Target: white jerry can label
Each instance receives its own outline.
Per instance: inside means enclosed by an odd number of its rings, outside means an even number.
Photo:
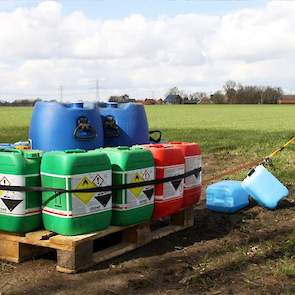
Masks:
[[[120,204],[112,204],[116,210],[127,210],[141,207],[147,205],[154,204],[155,186],[153,185],[147,185],[143,186],[127,189],[123,191],[122,200],[124,201]],[[125,180],[124,183],[137,183],[145,181],[154,180],[155,178],[155,167],[149,167],[147,168],[143,168],[119,173],[122,174]]]
[[[18,216],[23,215],[36,213],[40,213],[41,208],[34,208],[26,209],[26,192],[19,192],[0,190],[0,214],[5,214]],[[0,184],[3,185],[21,186],[25,186],[26,180],[26,176],[20,175],[16,175],[0,174]],[[32,176],[39,176],[37,175],[29,175]]]
[[[111,210],[112,206],[112,195],[110,190],[105,192],[90,192],[84,193],[82,192],[72,193],[72,208],[71,212],[73,217],[81,216]],[[112,183],[112,170],[104,170],[106,171],[101,171],[76,175],[71,176],[71,189],[86,189],[100,187],[110,186]]]
[[[201,167],[202,163],[202,159],[201,155],[196,155],[198,156],[191,156],[185,157],[185,172],[188,172]],[[188,177],[185,178],[185,189],[187,189],[199,186],[200,184],[201,186],[201,171],[198,176],[192,175]]]
[[[128,209],[139,207],[150,204],[154,203],[154,196],[155,190],[154,185],[148,185],[146,186],[133,188],[126,190],[126,204]],[[155,170],[153,166],[148,168],[138,169],[136,170],[128,171],[126,175],[126,183],[133,183],[147,181],[155,179]]]
[[[163,183],[163,195],[157,196],[156,195],[156,200],[168,200],[172,198],[178,198],[183,196],[184,184],[184,179],[178,179],[180,180],[175,180],[168,182]],[[184,174],[184,165],[176,165],[174,166],[164,167],[164,178],[175,176],[179,175]]]

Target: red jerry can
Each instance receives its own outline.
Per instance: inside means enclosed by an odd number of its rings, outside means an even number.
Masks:
[[[201,168],[202,164],[201,150],[198,144],[194,143],[184,142],[178,142],[170,142],[170,144],[181,149],[184,155],[185,159],[185,172],[188,172],[194,169]],[[193,175],[185,178],[184,185],[183,208],[189,207],[199,202],[201,195],[202,190],[201,179],[201,171],[197,176]]]
[[[161,179],[173,176],[184,174],[184,156],[182,150],[174,146],[165,144],[151,144],[147,145],[142,146],[151,151],[154,159],[156,172],[156,179]],[[155,203],[153,215],[154,220],[170,216],[176,213],[182,208],[183,200],[184,179],[176,180],[159,184],[155,186]]]

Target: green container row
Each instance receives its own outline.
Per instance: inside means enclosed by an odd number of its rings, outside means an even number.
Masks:
[[[42,192],[42,198],[39,192],[28,192],[0,191],[0,230],[17,233],[23,233],[38,229],[42,227],[62,235],[77,235],[105,229],[110,225],[128,225],[140,223],[151,219],[154,205],[154,186],[143,186],[129,189],[99,192],[86,192],[64,193],[57,195],[53,192]],[[119,147],[117,148],[105,148],[86,152],[81,150],[62,151],[43,153],[39,151],[5,150],[0,150],[0,185],[47,187],[76,190],[151,180],[155,178],[154,160],[151,153],[147,150],[137,147]]]

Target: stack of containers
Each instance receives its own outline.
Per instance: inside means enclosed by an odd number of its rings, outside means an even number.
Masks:
[[[63,235],[77,235],[105,229],[110,224],[112,212],[112,201],[111,190],[106,192],[86,193],[76,192],[78,193],[64,193],[54,197],[54,193],[45,191],[42,195],[43,211],[42,210],[44,226],[47,229]],[[112,178],[111,165],[107,155],[101,150],[86,152],[82,150],[72,150],[68,151],[50,152],[44,154],[42,161],[41,168],[42,186],[66,189],[82,189],[109,186],[112,184]]]
[[[41,205],[41,194],[37,192],[17,192],[0,190],[0,230],[17,233],[25,233],[39,228],[42,226]],[[12,149],[0,150],[0,184],[7,186],[40,186],[40,164],[41,156],[39,152],[35,151],[25,151]]]
[[[174,141],[169,143],[176,147],[181,149],[184,155],[185,161],[185,172],[191,171],[195,169],[201,168],[202,162],[201,150],[198,144],[194,143],[184,142],[178,142]],[[182,207],[184,208],[189,207],[199,202],[201,195],[202,190],[201,181],[201,172],[197,175],[192,175],[185,178],[184,183],[184,188],[183,203]]]
[[[152,155],[149,151],[139,147],[119,147],[115,148],[105,148],[104,150],[107,154],[112,164],[113,178],[113,185],[141,182],[155,179],[155,174],[154,163]],[[113,193],[113,206],[112,225],[121,225],[121,226],[140,223],[151,219],[154,207],[154,185],[148,185],[146,186],[133,188],[122,190],[115,190]]]
[[[154,159],[156,171],[156,179],[161,179],[165,178],[184,174],[184,156],[181,149],[169,144],[168,145],[158,144],[152,144],[143,146],[147,149],[152,153]],[[182,207],[183,203],[183,199],[184,179],[180,179],[156,185],[155,200],[155,206],[153,214],[153,219],[155,220],[166,217],[170,216],[178,212]]]

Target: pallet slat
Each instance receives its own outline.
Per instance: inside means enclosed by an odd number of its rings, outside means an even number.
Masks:
[[[192,226],[194,221],[193,208],[187,208],[171,217],[170,223],[164,227],[158,228],[152,230],[149,223],[127,226],[126,227],[112,226],[103,231],[77,236],[66,236],[58,235],[46,230],[41,230],[28,233],[23,236],[0,232],[0,259],[3,260],[18,263],[47,252],[51,249],[57,250],[57,271],[68,273],[74,273],[87,268],[93,265],[121,255],[147,244],[153,240],[159,239],[173,233],[183,230]],[[108,238],[114,234],[121,234],[121,242],[112,244],[96,252],[94,250],[94,242],[102,244],[103,239]]]

